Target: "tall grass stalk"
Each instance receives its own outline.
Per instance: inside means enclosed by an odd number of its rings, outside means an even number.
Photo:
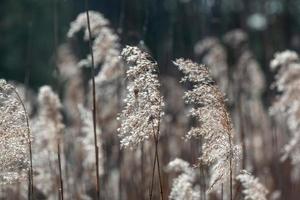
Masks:
[[[57,143],[57,155],[58,159],[59,175],[59,192],[60,200],[64,200],[64,192],[63,181],[62,174],[61,159],[61,155],[60,151],[61,153],[60,146],[60,141],[58,138]]]
[[[145,182],[144,175],[145,175],[144,168],[144,144],[141,144],[141,153],[140,160],[140,164],[141,170],[140,168],[141,172],[141,183],[145,183],[143,182]],[[144,193],[145,195],[144,185],[142,184],[141,187],[141,199],[144,200]]]
[[[158,144],[159,140],[158,139],[160,131],[160,121],[159,119],[158,124],[157,131],[155,131],[153,123],[152,122],[153,131],[153,135],[155,147],[155,155],[153,167],[152,176],[151,185],[150,196],[150,200],[152,199],[153,190],[153,186],[155,170],[156,165],[157,163],[157,168],[159,181],[160,189],[160,195],[162,200],[164,199],[163,190],[163,183],[161,175],[160,164],[159,159],[158,148]],[[159,115],[160,117],[160,114]]]
[[[149,195],[149,199],[152,200],[153,192],[154,178],[155,171],[156,167],[156,160],[157,162],[156,158],[156,154],[155,154],[152,168],[151,183]]]
[[[28,199],[32,200],[33,198],[33,173],[32,156],[32,151],[31,134],[29,120],[29,118],[27,110],[23,101],[16,89],[14,87],[12,88],[17,97],[21,104],[24,110],[26,120],[27,132],[28,141],[29,155],[30,160],[29,177],[29,184]]]
[[[54,57],[55,75],[57,80],[55,82],[55,87],[59,92],[59,71],[58,67],[55,62],[57,61],[57,57],[58,41],[58,28],[57,24],[58,20],[57,5],[57,0],[53,0],[53,33],[54,41],[53,39],[54,47]],[[58,192],[58,196],[60,200],[64,200],[63,180],[62,173],[61,160],[60,139],[57,139],[57,155],[58,163],[59,177]]]
[[[160,129],[158,125],[158,132],[156,136],[154,137],[155,141],[155,155],[157,162],[158,178],[159,176],[160,192],[161,198],[162,200],[164,199],[163,188],[163,182],[161,174],[160,164],[158,150],[158,139],[159,129]]]
[[[99,180],[100,182],[99,171],[99,166],[98,151],[97,140],[96,125],[97,123],[96,118],[97,120],[96,113],[96,98],[95,79],[95,73],[94,58],[92,45],[90,21],[89,15],[88,0],[85,0],[86,12],[88,28],[89,38],[89,44],[91,59],[91,66],[92,85],[93,111],[92,109],[93,116],[93,120],[94,140],[95,155],[96,175],[96,199],[99,200],[100,198],[100,187]]]

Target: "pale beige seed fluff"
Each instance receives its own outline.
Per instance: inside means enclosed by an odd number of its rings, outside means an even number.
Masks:
[[[242,194],[243,192],[244,198],[246,200],[267,200],[267,197],[268,191],[264,185],[260,183],[258,179],[245,170],[244,170],[235,178],[239,181],[240,181],[243,187]]]
[[[277,97],[275,102],[272,105],[270,109],[270,114],[279,120],[283,120],[285,121],[290,132],[291,133],[289,141],[283,148],[283,154],[281,160],[284,161],[289,157],[291,160],[293,166],[291,179],[295,181],[300,179],[300,169],[299,171],[300,163],[300,132],[299,134],[300,126],[300,103],[299,99],[300,89],[300,60],[298,54],[293,51],[287,50],[276,54],[270,64],[271,69],[277,70],[277,74],[273,86],[280,93]]]
[[[195,169],[189,166],[189,163],[181,159],[177,158],[176,158],[168,164],[167,169],[167,170],[171,172],[179,173],[179,174],[173,181],[170,194],[169,197],[170,200],[195,200],[200,199],[200,187],[197,185],[195,185],[196,177],[197,179]]]
[[[58,174],[57,165],[57,145],[59,141],[61,145],[61,154],[62,168],[64,169],[65,162],[63,158],[63,135],[65,127],[63,122],[63,118],[61,113],[62,105],[60,101],[59,96],[55,93],[51,87],[46,85],[41,87],[38,94],[38,104],[39,104],[37,116],[33,120],[32,125],[33,135],[35,139],[33,145],[33,155],[35,174],[34,181],[35,187],[41,191],[51,199],[57,199],[57,178]]]
[[[26,121],[26,114],[21,102],[16,93],[16,89],[10,84],[9,84],[4,80],[0,78],[0,185],[5,184],[10,184],[22,180],[26,179],[28,173],[29,167],[29,157],[28,140],[30,136],[29,133],[30,133]]]
[[[115,78],[119,76],[123,73],[123,65],[122,61],[120,57],[120,47],[119,38],[109,26],[109,22],[101,13],[94,11],[89,11],[89,15],[91,32],[91,36],[93,40],[92,46],[94,58],[94,64],[96,68],[100,63],[102,67],[100,71],[95,77],[96,84],[100,84],[105,81]],[[84,40],[89,41],[89,33],[88,29],[87,16],[85,12],[78,15],[76,19],[71,23],[70,28],[67,34],[68,38],[74,38],[76,33],[83,29],[84,31]],[[91,55],[88,55],[87,58],[83,59],[79,62],[79,66],[91,66]]]
[[[150,55],[142,51],[136,47],[127,46],[122,52],[123,57],[129,66],[126,75],[128,80],[127,93],[125,100],[125,106],[119,117],[121,124],[120,128],[118,129],[121,140],[121,146],[125,148],[129,147],[134,149],[140,143],[152,137],[159,126],[161,118],[163,114],[163,99],[159,92],[160,85],[156,71],[157,71],[157,63],[151,60],[150,59]]]
[[[186,103],[194,105],[190,112],[190,115],[197,120],[197,125],[191,128],[187,135],[187,139],[191,139],[191,137],[199,137],[203,139],[202,154],[199,159],[199,165],[204,165],[210,167],[210,182],[208,191],[211,191],[220,187],[222,183],[225,183],[228,179],[230,174],[230,170],[233,170],[237,164],[237,161],[239,156],[240,148],[233,144],[233,132],[231,120],[225,104],[224,96],[214,82],[206,66],[195,63],[190,60],[177,59],[174,63],[184,75],[182,79],[183,82],[189,82],[193,84],[193,88],[185,92],[184,98]]]
[[[81,123],[82,121],[81,131],[83,135],[79,137],[78,142],[81,145],[83,152],[82,151],[83,157],[83,167],[87,170],[94,171],[95,165],[95,153],[94,138],[93,121],[92,112],[90,111],[82,105],[78,105],[78,106],[80,113]],[[104,158],[101,139],[101,131],[99,127],[97,127],[97,145],[99,149],[98,148],[99,169],[99,173],[101,176],[104,172],[103,163],[104,165]]]

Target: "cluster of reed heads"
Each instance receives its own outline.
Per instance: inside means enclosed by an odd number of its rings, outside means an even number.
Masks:
[[[122,49],[118,36],[110,26],[108,21],[100,12],[88,11],[79,15],[70,25],[66,43],[59,46],[57,50],[56,74],[57,84],[42,86],[37,94],[23,84],[0,80],[0,199],[79,199],[106,199],[138,200],[149,199],[196,200],[250,199],[254,200],[277,199],[297,199],[300,194],[298,189],[300,184],[300,60],[296,52],[287,51],[276,53],[269,67],[275,74],[273,84],[268,86],[261,68],[248,46],[247,34],[239,29],[226,33],[222,39],[211,37],[195,43],[194,61],[181,58],[173,60],[173,66],[178,69],[181,78],[161,75],[157,64],[145,47],[126,46]],[[79,58],[74,50],[80,39],[89,44],[90,51],[86,58]],[[263,96],[267,90],[273,91],[269,102],[263,101]]]

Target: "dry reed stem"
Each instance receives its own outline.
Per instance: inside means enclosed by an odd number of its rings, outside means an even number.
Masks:
[[[64,200],[64,191],[63,184],[62,171],[61,162],[60,145],[60,141],[58,138],[57,143],[57,153],[58,159],[59,175],[59,188],[60,200]]]
[[[99,168],[98,149],[97,142],[96,123],[96,98],[95,79],[95,73],[94,58],[92,46],[91,35],[91,31],[89,15],[88,2],[88,0],[85,0],[86,8],[86,12],[88,28],[89,36],[89,45],[91,57],[91,62],[92,66],[91,67],[92,85],[93,104],[93,111],[92,109],[93,115],[93,120],[94,138],[95,157],[96,167],[96,196],[97,198],[95,199],[99,200],[100,199],[100,195],[99,172]]]
[[[22,99],[17,91],[13,86],[12,89],[14,93],[15,93],[21,104],[24,110],[26,120],[27,130],[28,136],[27,134],[28,139],[28,143],[29,153],[30,160],[29,179],[29,184],[28,199],[33,199],[33,173],[32,156],[32,148],[31,137],[31,133],[30,129],[28,113],[26,109],[25,105]]]
[[[151,184],[149,196],[149,199],[152,200],[153,191],[154,177],[155,170],[156,166],[156,154],[154,157],[152,172],[151,180]]]
[[[163,183],[161,175],[160,165],[158,151],[158,142],[160,130],[160,118],[158,121],[157,131],[156,132],[154,128],[154,124],[153,120],[151,120],[153,131],[153,136],[155,147],[155,155],[153,167],[152,176],[151,186],[150,195],[150,200],[152,199],[153,187],[154,178],[155,168],[156,162],[157,164],[158,176],[159,180],[160,190],[160,196],[162,200],[164,200],[163,191]],[[161,116],[161,112],[160,110],[159,116]],[[161,98],[159,103],[161,104]]]
[[[144,145],[142,142],[141,147],[141,155],[140,159],[142,160],[140,160],[141,164],[140,162],[141,168],[141,184],[142,182],[141,189],[141,199],[144,200],[144,194],[145,190],[144,189],[144,185],[143,183],[145,182],[144,175],[145,171],[144,173]]]

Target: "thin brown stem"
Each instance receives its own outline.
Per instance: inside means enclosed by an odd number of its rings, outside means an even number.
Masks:
[[[160,130],[160,118],[158,121],[157,131],[155,131],[153,119],[151,122],[152,123],[153,135],[155,146],[155,156],[154,160],[156,160],[157,164],[158,175],[160,187],[160,192],[161,198],[162,200],[164,199],[163,192],[163,184],[160,170],[160,166],[158,152],[158,142]],[[156,170],[153,170],[153,174],[152,174],[154,177],[154,171]],[[153,166],[155,169],[155,163],[154,161],[154,166]],[[161,116],[161,113],[159,113],[159,116]],[[152,185],[153,183],[153,178],[152,180]],[[153,189],[152,187],[151,190]],[[160,103],[161,105],[161,102]]]
[[[229,184],[230,190],[230,200],[233,200],[233,180],[232,176],[233,174],[232,163],[233,155],[232,138],[231,131],[232,131],[231,127],[230,120],[227,114],[225,114],[225,118],[226,126],[228,129],[228,138],[230,155],[229,156],[229,166],[230,170],[229,168],[230,174],[229,176],[230,180],[230,186]],[[228,113],[227,112],[225,108],[224,106],[223,110],[224,108],[224,113]],[[221,100],[224,102],[224,99]]]
[[[149,199],[152,200],[153,191],[154,177],[156,165],[156,153],[154,157],[152,172],[151,181],[151,186],[149,195]]]
[[[158,176],[159,176],[160,189],[161,199],[164,200],[163,187],[163,181],[161,175],[159,159],[158,150],[158,146],[160,130],[160,121],[161,119],[159,118],[158,122],[156,135],[153,136],[155,136],[154,139],[156,140],[155,143],[155,148],[157,163]],[[158,117],[159,116],[161,116],[161,111],[160,109]],[[161,99],[162,101],[161,97],[159,103],[161,106]],[[152,120],[152,124],[153,126],[153,122]]]
[[[221,200],[223,200],[224,192],[224,187],[222,182],[221,189]]]
[[[98,180],[97,185],[97,190],[98,188],[97,192],[97,196],[99,200],[100,198],[100,187],[99,189],[100,184],[99,171],[99,148],[97,144],[95,147],[96,149],[96,153],[95,151],[96,155],[96,165],[97,169],[96,170],[97,182]]]
[[[63,200],[64,200],[64,191],[63,184],[62,171],[61,162],[60,145],[60,141],[58,138],[57,143],[57,153],[58,159],[59,175],[59,180],[60,178],[59,185],[59,189],[60,199]]]
[[[91,59],[91,65],[92,87],[93,108],[92,112],[93,114],[93,123],[94,139],[95,159],[95,164],[96,170],[95,168],[96,174],[96,199],[99,200],[100,198],[100,185],[99,180],[100,182],[99,171],[99,164],[98,151],[97,138],[96,125],[97,121],[96,112],[96,97],[95,78],[95,73],[94,58],[92,45],[90,21],[89,15],[88,0],[85,0],[86,8],[87,23],[88,27],[89,39],[89,44]]]
[[[163,200],[164,198],[163,193],[163,189],[162,185],[163,186],[161,174],[160,169],[160,165],[158,153],[158,138],[156,138],[155,145],[155,155],[157,162],[157,167],[159,180],[160,188],[161,199]]]
[[[200,192],[201,190],[200,196],[200,200],[203,200],[203,185],[201,179],[202,181],[202,171],[200,166],[199,169],[200,174],[199,172],[200,176]]]
[[[241,136],[242,150],[242,159],[241,157],[242,163],[242,169],[245,169],[246,165],[247,156],[246,151],[245,135],[244,128],[244,119],[242,115],[242,102],[240,98],[239,99],[239,105],[237,105],[238,109],[238,111],[240,122],[240,132]]]
[[[141,164],[140,162],[141,166],[141,196],[142,200],[144,200],[144,180],[145,182],[144,175],[144,146],[145,145],[141,144],[141,155],[140,159],[142,160],[140,160]]]
[[[202,191],[200,197],[201,195],[201,200],[204,199],[202,200],[206,200],[206,182],[205,175],[205,171],[204,167],[200,161],[200,168],[199,166],[200,174],[200,181],[201,189]]]
[[[230,200],[233,200],[233,181],[232,176],[233,172],[232,167],[232,155],[233,157],[232,153],[233,155],[232,148],[232,144],[231,137],[229,134],[230,153],[229,163],[230,165]]]
[[[30,162],[29,177],[29,186],[28,197],[29,199],[33,199],[33,173],[32,156],[32,151],[31,134],[29,120],[28,112],[27,111],[24,103],[22,99],[19,94],[15,88],[12,88],[17,97],[21,104],[23,108],[25,114],[27,130],[28,143],[29,153]]]
[[[30,187],[31,199],[33,199],[33,194],[34,196],[33,189],[33,171],[32,156],[32,145],[31,140],[29,137],[28,147],[29,146],[30,163]],[[30,137],[30,133],[29,136]]]
[[[122,187],[123,189],[122,184],[122,161],[123,153],[121,148],[119,147],[118,146],[119,152],[118,162],[119,172],[119,181],[118,185],[119,189],[118,192],[119,190],[119,194],[118,198],[119,197],[118,199],[122,199],[122,189],[123,191]]]

